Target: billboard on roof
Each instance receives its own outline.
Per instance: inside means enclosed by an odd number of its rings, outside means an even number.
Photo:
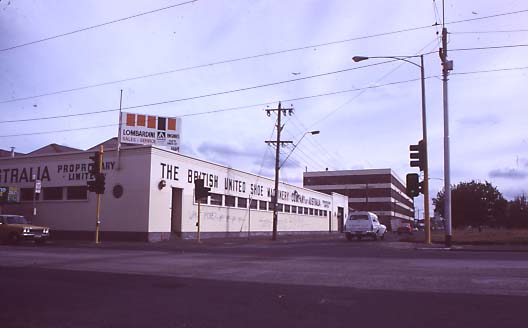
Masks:
[[[120,141],[126,143],[132,143],[136,144],[161,146],[179,152],[180,146],[181,124],[181,118],[173,117],[164,117],[152,115],[130,113],[122,112],[120,131]]]

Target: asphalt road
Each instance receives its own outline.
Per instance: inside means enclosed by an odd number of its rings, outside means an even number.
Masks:
[[[39,247],[32,245],[0,246],[0,327],[302,327],[349,327],[354,325],[401,327],[527,327],[528,321],[524,312],[528,300],[528,252],[458,252],[438,250],[417,250],[414,244],[391,242],[346,242],[336,239],[326,240],[270,243],[266,241],[248,242],[215,241],[199,245],[190,242],[149,245],[141,244],[107,244],[103,246],[55,244]]]

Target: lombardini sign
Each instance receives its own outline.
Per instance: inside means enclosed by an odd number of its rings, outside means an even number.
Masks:
[[[181,123],[181,119],[172,117],[164,117],[141,114],[127,113],[123,111],[121,119],[120,134],[121,142],[148,145],[153,145],[165,147],[175,151],[179,151],[180,145]]]

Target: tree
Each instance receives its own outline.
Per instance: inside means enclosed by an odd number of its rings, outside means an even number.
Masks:
[[[518,196],[512,201],[508,202],[507,225],[510,227],[521,227],[525,228],[528,227],[528,203],[525,195],[523,194]]]
[[[498,189],[488,182],[483,183],[472,180],[471,182],[462,182],[452,188],[451,197],[452,211],[452,223],[454,227],[471,225],[475,226],[488,225],[502,225],[505,223],[506,211],[508,204]],[[436,210],[444,217],[444,207],[445,199],[444,192],[442,189],[433,200]]]

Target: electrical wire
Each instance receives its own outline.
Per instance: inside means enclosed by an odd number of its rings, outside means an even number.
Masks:
[[[372,89],[418,81],[419,81],[419,78],[392,82],[384,84],[368,86],[368,87],[349,89],[307,96],[293,98],[282,100],[284,102],[290,102],[335,95]],[[0,124],[7,123],[13,123],[34,121],[64,118],[89,115],[119,111],[117,107],[116,109],[109,109],[90,112],[44,117],[0,121]],[[273,101],[260,103],[256,104],[239,106],[220,109],[194,113],[179,115],[179,117],[187,117],[212,114],[230,111],[233,111],[255,107],[260,107],[274,104],[278,102],[277,99]],[[528,67],[514,67],[512,68],[506,68],[490,70],[484,70],[464,72],[455,72],[449,74],[451,75],[462,75],[506,71],[523,70],[528,68]],[[442,76],[436,75],[435,75],[425,77],[425,79],[438,78]],[[132,107],[125,107],[121,109],[129,109]]]
[[[82,32],[98,28],[120,22],[154,13],[170,9],[198,1],[199,0],[192,0],[190,1],[184,2],[153,10],[136,14],[134,15],[122,18],[99,24],[60,34],[29,42],[13,46],[6,48],[0,49],[0,52],[3,52],[27,46],[59,38]]]
[[[295,98],[287,100],[283,100],[284,102],[309,99],[326,96],[362,90],[365,89],[371,89],[389,86],[411,82],[419,81],[421,79],[411,79],[413,80],[400,81],[388,83],[381,85],[373,86],[357,89],[345,90],[310,96]],[[0,138],[34,135],[63,132],[100,128],[114,126],[118,126],[118,124],[113,124],[111,125],[104,125],[80,128],[61,130],[57,130],[41,132],[36,132],[12,135],[0,135]],[[509,71],[524,70],[528,69],[528,65],[523,67],[503,68],[501,69],[485,70],[450,73],[450,76],[462,75],[481,74],[505,71]],[[202,115],[216,113],[220,111],[225,111],[225,109],[192,114],[193,115]],[[236,108],[226,109],[228,110],[242,109],[254,107],[258,105],[251,105],[247,106],[241,106]],[[442,77],[439,75],[438,75],[424,77],[427,79]],[[276,103],[277,101],[265,103],[263,105]],[[40,118],[35,120],[46,119],[44,118]],[[0,123],[6,123],[4,121]]]
[[[464,48],[452,49],[448,50],[451,52],[455,51],[465,51],[484,50],[498,49],[513,48],[524,47],[528,47],[528,44],[517,44],[513,45],[504,45],[496,46],[480,47]]]
[[[449,25],[457,24],[461,23],[473,21],[493,18],[517,14],[528,13],[528,9],[523,9],[525,10],[520,10],[516,11],[503,13],[485,16],[468,19],[459,20],[455,21],[447,22],[444,24]]]
[[[461,32],[453,31],[447,33],[451,34],[484,34],[503,33],[511,33],[524,32],[528,32],[528,29],[518,29],[514,30],[504,30],[484,31],[459,31]]]
[[[57,130],[49,131],[37,132],[21,134],[3,135],[0,136],[0,138],[12,137],[16,137],[32,135],[38,135],[47,134],[58,133],[75,131],[82,130],[96,129],[108,127],[116,127],[119,125],[117,124],[111,124],[109,125],[103,125],[87,127],[83,127],[71,129]]]
[[[380,85],[336,91],[320,94],[306,96],[282,100],[282,102],[289,102],[298,101],[321,97],[346,93],[381,87],[418,81],[420,79],[412,79],[410,80],[398,81]],[[116,109],[110,109],[91,112],[87,112],[75,114],[71,114],[55,116],[32,118],[13,120],[8,120],[0,121],[0,124],[5,123],[26,122],[71,117],[80,116],[103,113],[116,111],[120,111],[117,107]],[[225,108],[221,109],[179,115],[179,117],[187,117],[211,114],[232,111],[256,107],[260,107],[275,104],[279,101],[275,100],[269,102]],[[122,110],[130,109],[132,107],[123,107]]]
[[[55,95],[88,89],[115,84],[159,76],[180,72],[202,68],[231,63],[275,55],[327,46],[366,39],[418,30],[426,28],[430,28],[430,26],[423,26],[421,27],[411,28],[388,32],[340,40],[288,49],[248,56],[225,60],[192,66],[185,67],[138,76],[93,84],[72,88],[49,92],[36,95],[16,98],[0,101],[0,104],[20,101]]]
[[[42,94],[5,100],[0,101],[0,104],[26,100],[66,93],[104,86],[125,82],[153,77],[179,72],[223,64],[258,58],[268,56],[303,50],[327,46],[354,41],[402,33],[425,29],[437,26],[438,24],[402,29],[394,31],[375,34],[357,37],[335,41],[282,50],[243,57],[199,65],[186,67],[165,71],[105,82],[67,89],[60,90]],[[517,14],[527,12],[528,10],[520,10],[520,11],[505,13],[457,21],[449,22],[446,24],[455,24],[480,19],[494,18],[494,17]],[[47,39],[35,41],[34,42],[0,50],[4,51],[30,44],[47,40]],[[198,1],[195,0],[175,5],[176,6]],[[73,34],[77,32],[71,32],[63,35]],[[167,9],[169,8],[161,8],[156,11]],[[151,12],[147,12],[139,15],[144,15]],[[113,23],[109,22],[101,25]],[[131,18],[135,17],[138,15],[129,17]],[[60,36],[50,37],[55,38]]]
[[[310,125],[310,128],[317,124],[319,124],[327,119],[343,108],[351,102],[363,95],[363,94],[370,89],[366,88],[360,92],[349,99],[344,103],[337,107],[333,110],[328,113],[320,119],[316,121]],[[383,81],[383,80],[394,72],[405,64],[405,62],[401,61],[400,60],[400,64],[396,67],[390,71],[385,74],[374,83],[377,83]],[[418,54],[425,49],[431,45],[434,41],[435,43],[436,39],[434,40],[423,47],[417,52]],[[429,54],[433,52],[431,52],[426,53]],[[417,79],[415,80],[419,80],[421,79]]]

